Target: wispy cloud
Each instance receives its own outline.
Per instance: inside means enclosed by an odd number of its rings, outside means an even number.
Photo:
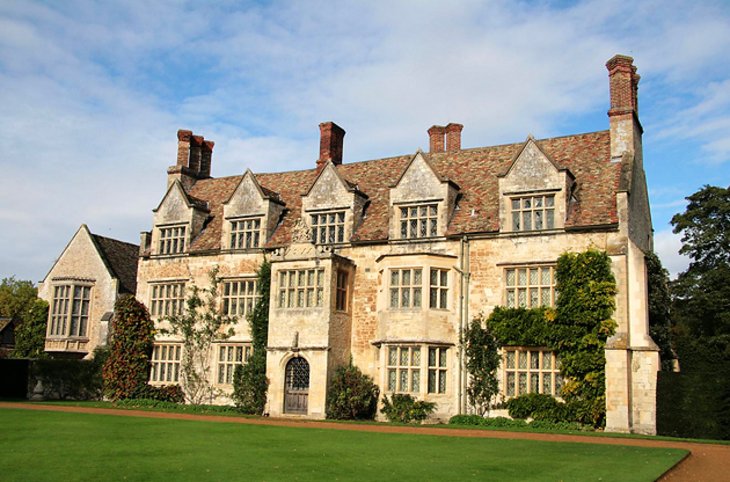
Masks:
[[[427,144],[426,130],[432,123],[463,122],[465,147],[522,140],[529,132],[539,137],[606,128],[607,84],[603,62],[617,52],[635,56],[643,77],[641,110],[652,141],[681,148],[682,141],[701,146],[701,157],[726,170],[730,142],[727,137],[730,82],[730,66],[719,61],[730,48],[730,12],[725,2],[711,2],[590,0],[557,7],[545,2],[333,2],[215,3],[131,0],[117,3],[70,0],[62,3],[4,2],[0,5],[0,134],[3,187],[0,191],[0,218],[9,227],[0,231],[0,274],[39,279],[82,221],[98,232],[132,241],[150,224],[150,212],[164,192],[166,167],[175,161],[175,130],[187,127],[216,141],[213,170],[215,176],[239,174],[248,167],[257,172],[311,167],[318,154],[318,123],[330,119],[346,128],[345,162],[411,152]],[[669,183],[651,186],[653,190],[679,190],[657,197],[655,223],[665,225],[670,208],[689,192]]]

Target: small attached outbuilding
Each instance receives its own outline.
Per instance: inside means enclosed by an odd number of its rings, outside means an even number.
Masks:
[[[93,234],[84,223],[74,235],[39,286],[38,296],[50,304],[45,346],[45,351],[55,357],[72,358],[91,358],[95,348],[106,345],[115,302],[121,294],[135,294],[139,246]]]

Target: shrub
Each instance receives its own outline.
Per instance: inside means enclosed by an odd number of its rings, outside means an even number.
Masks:
[[[118,299],[115,305],[114,317],[112,323],[112,334],[110,344],[110,352],[103,365],[104,394],[113,401],[125,398],[134,398],[146,388],[150,369],[150,358],[153,346],[153,325],[146,307],[132,296],[126,296]]]
[[[266,396],[268,385],[268,380],[266,376],[266,353],[262,350],[255,350],[246,364],[237,366],[234,372],[233,383],[233,392],[232,397],[236,406],[242,413],[249,414],[262,414],[264,410],[266,402]]]
[[[544,394],[531,393],[510,399],[505,403],[511,417],[522,419],[531,418],[535,420],[559,422],[572,421],[571,410],[565,403],[560,402],[551,396]]]
[[[435,411],[436,405],[434,402],[420,401],[407,394],[393,394],[389,401],[387,395],[383,397],[383,405],[382,412],[390,422],[405,423],[421,422]]]
[[[96,360],[48,359],[36,360],[31,361],[30,379],[35,380],[40,380],[44,389],[43,397],[47,399],[55,399],[92,400],[101,398],[102,387],[101,364]],[[33,381],[31,388],[35,385]]]
[[[156,386],[148,384],[138,392],[135,398],[138,399],[145,399],[178,404],[184,402],[184,393],[182,389],[179,385],[172,385]]]
[[[349,364],[336,369],[327,397],[326,416],[330,419],[350,420],[348,419],[358,420],[373,419],[376,413],[379,394],[379,389],[374,383],[372,378],[362,373],[358,367],[354,366],[351,359]]]

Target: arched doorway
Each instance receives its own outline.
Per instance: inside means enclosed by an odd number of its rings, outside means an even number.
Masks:
[[[306,414],[308,407],[308,395],[310,372],[309,364],[304,358],[298,357],[294,357],[287,363],[285,371],[285,394],[284,413]]]

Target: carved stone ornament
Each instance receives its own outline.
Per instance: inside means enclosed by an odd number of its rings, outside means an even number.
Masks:
[[[300,218],[296,222],[292,228],[292,238],[291,236],[292,243],[311,243],[312,234],[311,229],[304,221],[304,220]]]

